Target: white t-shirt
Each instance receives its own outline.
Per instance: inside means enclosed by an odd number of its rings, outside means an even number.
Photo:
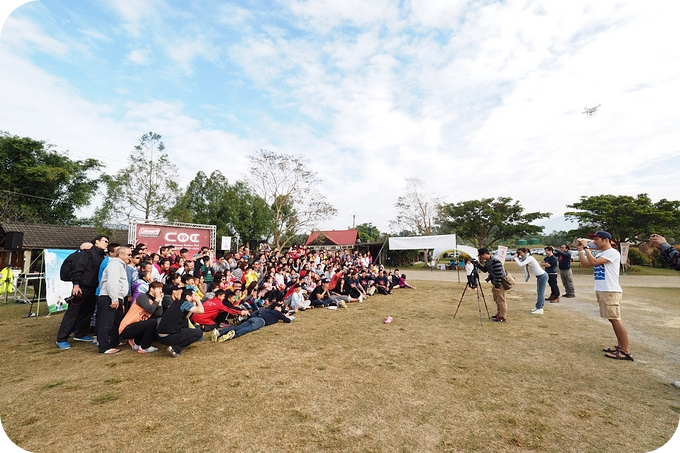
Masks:
[[[472,275],[474,268],[474,264],[470,263],[466,263],[465,266],[466,275],[468,276]]]
[[[608,260],[606,263],[594,266],[594,281],[595,279],[594,289],[597,291],[622,292],[622,289],[618,282],[619,278],[620,254],[616,249],[612,248],[596,254],[596,258],[604,258]]]

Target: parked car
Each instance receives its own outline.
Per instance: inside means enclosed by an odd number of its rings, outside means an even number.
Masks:
[[[532,248],[530,251],[531,254],[534,255],[532,254],[544,255],[545,253],[544,249],[540,248]]]
[[[571,257],[571,261],[580,261],[580,256],[578,250],[570,250]]]

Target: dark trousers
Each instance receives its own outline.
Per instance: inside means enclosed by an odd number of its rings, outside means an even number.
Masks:
[[[203,334],[202,330],[198,329],[182,328],[179,333],[170,334],[164,337],[160,335],[159,340],[163,345],[171,346],[176,353],[180,353],[184,349],[193,343],[200,340]]]
[[[332,299],[328,298],[324,299],[310,300],[312,306],[317,307],[327,307],[331,305],[337,305]]]
[[[74,337],[79,338],[87,336],[89,331],[90,323],[96,303],[95,288],[85,287],[81,287],[82,293],[82,302],[78,304],[69,304],[67,311],[64,313],[57,337],[57,341],[62,342],[67,341],[71,332],[74,332]]]
[[[361,295],[362,293],[355,287],[349,287],[347,288],[346,289],[345,294],[350,296],[351,298],[358,299]]]
[[[118,328],[123,317],[121,309],[110,308],[111,300],[110,296],[100,296],[97,300],[97,338],[99,345],[99,352],[102,353],[109,349],[114,348],[118,345],[120,340]]]
[[[125,339],[134,339],[134,343],[145,349],[151,346],[152,341],[156,338],[157,319],[152,318],[144,321],[141,321],[130,324],[120,333],[120,338]]]
[[[471,289],[475,289],[477,286],[476,277],[474,273],[472,274],[467,276],[468,285]]]
[[[555,273],[549,273],[548,276],[548,284],[551,290],[551,297],[555,298],[560,296],[560,291],[557,282],[557,274]]]

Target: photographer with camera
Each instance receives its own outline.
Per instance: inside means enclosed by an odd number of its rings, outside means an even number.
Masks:
[[[506,273],[503,262],[496,256],[492,256],[488,248],[480,248],[478,251],[479,262],[472,260],[472,264],[478,267],[480,271],[490,274],[486,280],[491,282],[493,286],[492,293],[494,301],[497,306],[497,314],[492,317],[492,321],[497,322],[507,322],[506,315],[507,314],[506,291],[501,282]],[[473,276],[475,272],[473,269]]]

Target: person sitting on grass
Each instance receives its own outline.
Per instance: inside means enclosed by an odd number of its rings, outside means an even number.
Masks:
[[[191,344],[202,339],[203,332],[199,329],[189,328],[187,318],[193,314],[200,314],[204,313],[204,309],[200,299],[191,289],[184,289],[181,299],[173,304],[165,311],[157,328],[160,343],[168,346],[167,351],[174,357],[180,356],[182,351]]]
[[[386,275],[384,270],[380,269],[378,272],[378,275],[375,280],[375,285],[377,290],[379,294],[387,295],[391,295],[392,286],[390,280]]]
[[[406,279],[406,275],[401,273],[400,273],[399,269],[395,269],[392,277],[393,287],[403,288],[416,289],[416,288],[409,284]]]
[[[311,305],[315,307],[321,307],[338,306],[346,309],[346,302],[342,297],[346,298],[348,302],[350,298],[346,296],[333,295],[329,287],[329,279],[323,278],[320,285],[316,286],[310,295],[309,300]]]
[[[294,287],[294,291],[291,297],[291,301],[290,305],[292,310],[296,313],[299,309],[303,311],[309,308],[314,308],[310,301],[305,299],[302,286],[299,282]]]
[[[359,302],[363,302],[363,300],[367,297],[365,292],[359,283],[357,270],[352,270],[349,275],[344,280],[343,290],[343,294],[347,295],[352,298],[358,299]]]
[[[194,314],[191,318],[192,323],[200,325],[203,331],[207,331],[219,327],[221,324],[226,322],[229,315],[238,316],[249,316],[249,311],[239,309],[233,305],[235,297],[233,291],[216,290],[214,294],[214,297],[203,302],[204,314]]]
[[[147,293],[139,295],[134,303],[131,305],[119,326],[119,335],[121,339],[128,340],[131,347],[139,353],[150,353],[155,352],[159,350],[151,345],[152,341],[156,339],[157,318],[162,316],[163,309],[161,303],[163,296],[163,283],[153,281],[149,285],[149,289]]]
[[[247,320],[236,326],[231,326],[220,329],[214,329],[211,334],[211,340],[214,342],[224,342],[243,335],[269,325],[276,324],[279,320],[289,324],[292,320],[289,315],[282,313],[283,302],[275,302],[268,308],[259,310],[255,313]]]

